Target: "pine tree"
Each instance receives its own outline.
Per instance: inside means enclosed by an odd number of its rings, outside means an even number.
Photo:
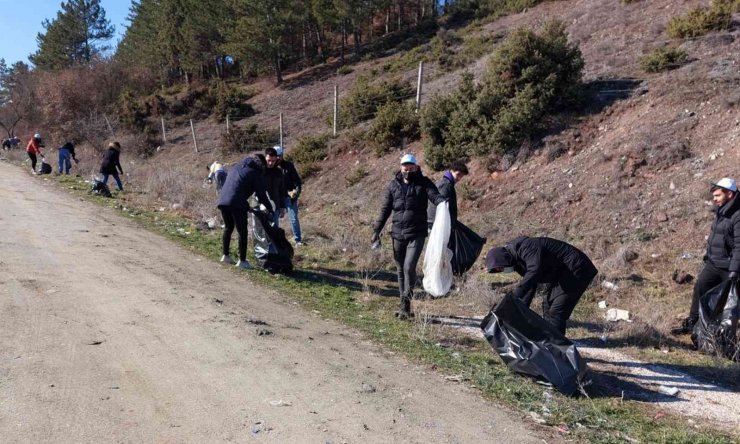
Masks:
[[[94,57],[111,48],[104,43],[113,37],[115,29],[106,18],[104,9],[100,6],[100,0],[70,0],[61,4],[61,9],[53,21],[45,20],[43,24],[46,32],[37,34],[38,51],[29,58],[38,68],[49,70],[60,69],[82,63],[89,64]]]

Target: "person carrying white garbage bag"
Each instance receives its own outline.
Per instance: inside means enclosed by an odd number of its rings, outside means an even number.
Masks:
[[[437,205],[447,200],[440,195],[433,182],[422,174],[414,155],[405,154],[400,161],[400,170],[390,182],[385,193],[379,217],[375,223],[372,244],[379,246],[380,235],[387,220],[392,215],[392,234],[394,258],[397,266],[400,298],[400,306],[395,315],[400,319],[408,319],[413,316],[411,310],[411,302],[416,281],[416,270],[427,233],[427,212],[428,200]]]
[[[452,260],[453,252],[448,247],[451,230],[451,219],[448,201],[437,206],[435,219],[430,233],[424,258],[424,264],[423,268],[424,272],[423,285],[425,291],[435,297],[441,297],[448,293],[452,285],[453,279]]]

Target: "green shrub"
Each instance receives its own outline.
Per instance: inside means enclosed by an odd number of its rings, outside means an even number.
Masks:
[[[279,134],[278,130],[261,128],[256,124],[250,124],[244,127],[232,127],[228,133],[222,133],[222,144],[224,152],[228,153],[235,152],[239,153],[255,151],[261,151],[267,147],[276,144],[279,139]]]
[[[340,75],[346,75],[351,73],[355,70],[349,65],[343,65],[337,69],[337,74]]]
[[[660,48],[657,48],[640,59],[640,66],[645,72],[652,73],[662,72],[680,67],[686,63],[688,56],[686,52],[677,48],[664,47]]]
[[[352,172],[352,173],[345,177],[346,182],[349,187],[353,186],[359,183],[363,179],[369,175],[368,171],[365,167],[361,166]]]
[[[421,125],[425,140],[426,159],[434,169],[440,169],[450,161],[472,155],[500,154],[518,151],[522,142],[533,137],[547,126],[549,115],[561,112],[580,103],[582,87],[581,79],[584,63],[578,48],[568,43],[565,26],[559,22],[548,22],[539,33],[524,29],[516,30],[497,48],[480,85],[475,85],[471,75],[464,76],[457,91],[448,97],[435,99],[424,108]]]
[[[117,113],[122,123],[129,129],[141,131],[146,127],[147,119],[151,114],[150,109],[146,104],[141,101],[136,99],[130,91],[124,90],[121,95],[118,102]]]
[[[389,151],[393,148],[400,148],[404,141],[410,142],[418,139],[420,135],[419,118],[414,105],[408,102],[402,105],[391,103],[387,103],[381,106],[378,111],[368,135],[375,147],[375,153],[379,156]]]
[[[669,36],[673,38],[693,38],[702,36],[712,31],[717,31],[729,29],[732,16],[730,2],[714,2],[711,8],[697,8],[690,11],[685,16],[677,17],[673,17],[669,22],[666,29]]]
[[[217,121],[222,122],[225,120],[227,115],[236,120],[252,116],[255,112],[252,106],[246,102],[248,95],[223,81],[216,81],[211,83],[208,91],[208,95],[213,103],[212,112]]]
[[[409,82],[398,79],[385,80],[372,85],[367,77],[361,76],[355,83],[347,96],[341,100],[340,109],[339,121],[343,127],[349,126],[353,126],[361,122],[374,118],[377,111],[380,106],[387,103],[400,103],[406,99],[413,96],[414,90]]]
[[[311,176],[320,171],[319,162],[326,158],[328,154],[328,145],[329,135],[309,136],[304,136],[298,139],[296,147],[290,153],[287,158],[296,163],[300,174],[303,179]]]

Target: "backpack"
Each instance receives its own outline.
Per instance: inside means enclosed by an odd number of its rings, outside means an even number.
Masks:
[[[106,197],[112,197],[109,187],[104,183],[98,180],[93,180],[91,187],[91,192]]]

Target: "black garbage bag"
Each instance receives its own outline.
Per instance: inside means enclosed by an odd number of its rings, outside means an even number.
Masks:
[[[451,234],[449,248],[453,251],[452,266],[453,274],[457,275],[461,275],[470,269],[476,262],[486,242],[486,238],[480,236],[467,226],[458,221],[453,228]]]
[[[569,396],[577,396],[580,392],[580,383],[586,372],[587,368],[575,345],[543,318],[531,310],[522,302],[509,293],[500,301],[482,321],[481,327],[487,340],[509,368],[514,372],[530,376],[550,383],[562,393]]]
[[[52,172],[52,168],[50,164],[45,161],[42,160],[42,161],[39,167],[39,174],[51,174]]]
[[[289,273],[293,270],[293,266],[292,262],[294,254],[293,247],[287,239],[284,230],[271,224],[266,214],[260,211],[253,211],[252,224],[252,231],[253,235],[255,256],[259,265],[271,273],[278,273],[285,274]]]
[[[108,198],[112,197],[109,187],[104,183],[98,180],[93,180],[91,187],[91,192]]]
[[[737,359],[737,340],[736,333],[740,311],[738,304],[737,284],[728,280],[705,293],[700,299],[699,312],[699,318],[694,327],[691,339],[698,350],[704,353],[723,356],[732,359]]]

